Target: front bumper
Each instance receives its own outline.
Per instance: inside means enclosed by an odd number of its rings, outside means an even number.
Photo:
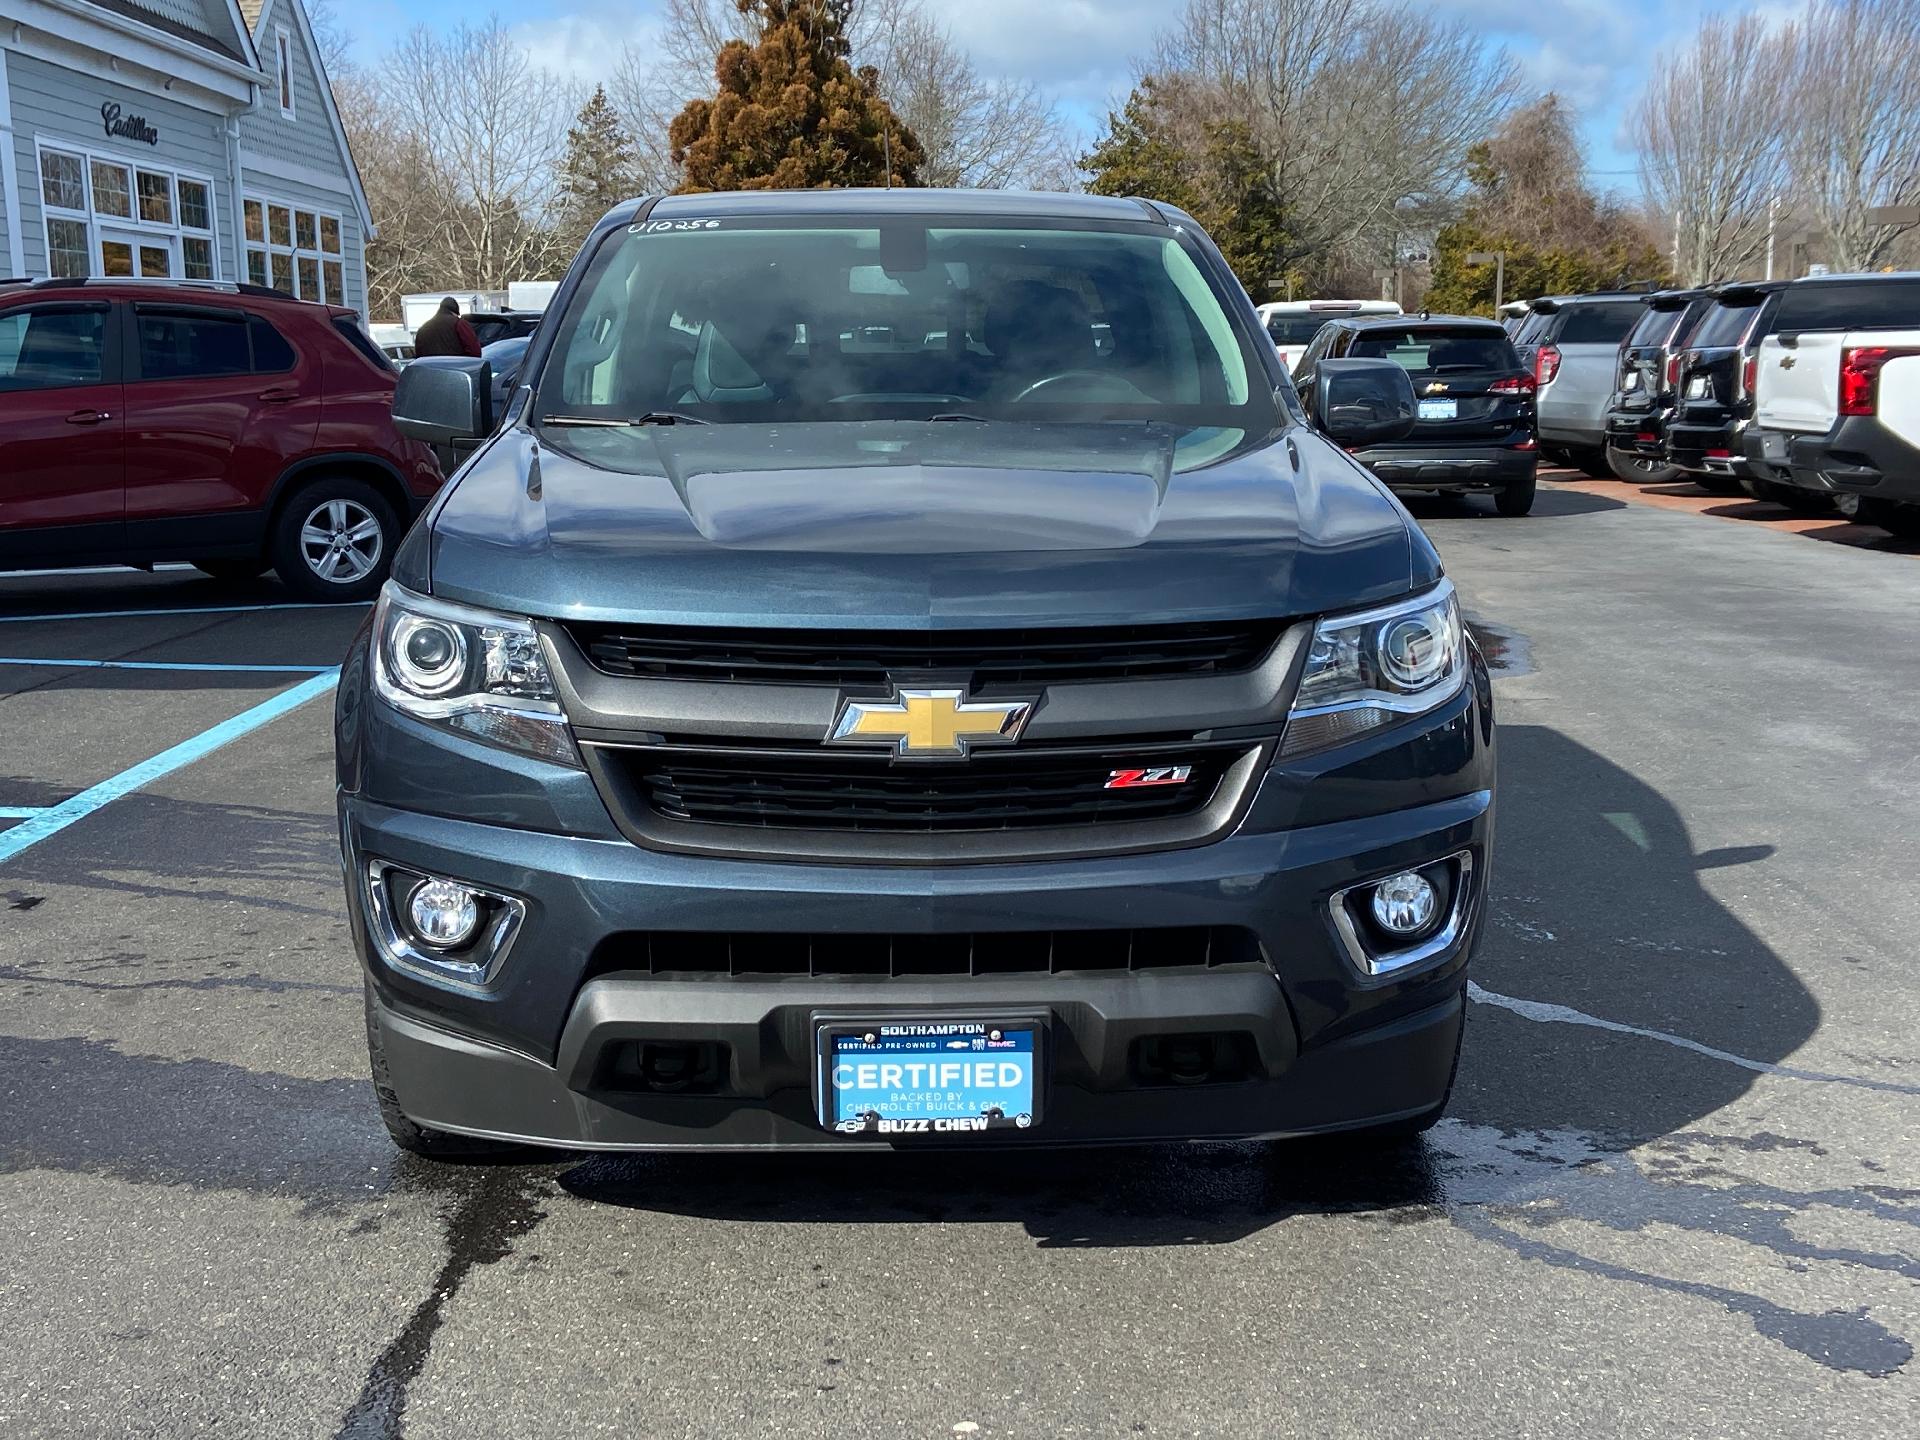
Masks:
[[[1536,470],[1537,448],[1530,443],[1524,449],[1517,445],[1419,445],[1374,447],[1354,452],[1354,457],[1390,488],[1416,490],[1458,490],[1497,489],[1512,482],[1523,481]]]
[[[1466,964],[1480,934],[1491,831],[1493,767],[1490,690],[1477,655],[1470,684],[1433,714],[1313,756],[1275,761],[1236,832],[1191,850],[952,866],[831,865],[682,854],[644,848],[619,834],[586,775],[454,738],[401,717],[360,688],[354,663],[343,678],[341,826],[351,928],[371,985],[373,1015],[400,1108],[421,1124],[452,1131],[580,1149],[829,1148],[925,1142],[827,1134],[814,1115],[814,1033],[820,1014],[1039,1019],[1049,1035],[1042,1125],[959,1143],[1066,1144],[1240,1138],[1337,1130],[1419,1115],[1444,1101],[1458,1045]],[[1211,968],[848,976],[755,973],[736,964],[695,976],[649,968],[647,936],[699,944],[735,937],[810,935],[816,944],[886,933],[907,948],[965,934],[990,952],[996,936],[1099,931],[1126,934],[1126,927],[1219,929],[1251,937],[1252,960]],[[459,985],[391,962],[363,878],[375,859],[462,881],[524,904],[519,933],[485,985]],[[1356,883],[1459,854],[1472,860],[1455,935],[1434,954],[1378,977],[1358,966],[1332,921],[1331,897]],[[640,1044],[706,1044],[720,1057],[713,1081],[697,1094],[637,1086],[618,1058]],[[1184,1085],[1151,1072],[1142,1047],[1181,1037],[1225,1037],[1243,1065]]]
[[[1843,417],[1826,434],[1804,435],[1749,427],[1744,439],[1745,457],[1754,476],[1827,495],[1852,493],[1896,503],[1920,504],[1920,450],[1895,436],[1876,416]]]

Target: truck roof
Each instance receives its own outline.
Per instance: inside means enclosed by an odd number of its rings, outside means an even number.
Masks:
[[[1167,214],[1144,199],[1066,193],[904,187],[892,189],[854,188],[773,191],[709,192],[663,196],[653,208],[652,219],[803,215],[920,215],[960,213],[985,216],[1144,221],[1166,223]]]

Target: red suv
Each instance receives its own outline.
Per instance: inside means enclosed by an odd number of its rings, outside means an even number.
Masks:
[[[326,601],[366,600],[379,588],[404,530],[443,481],[432,450],[397,433],[389,415],[396,373],[350,310],[300,301],[254,286],[105,280],[0,284],[0,570],[185,559],[215,578],[251,578],[271,568],[302,598]]]

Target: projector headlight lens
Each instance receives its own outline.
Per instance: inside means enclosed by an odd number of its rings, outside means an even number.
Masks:
[[[1431,710],[1456,695],[1467,673],[1465,634],[1452,584],[1444,580],[1438,587],[1412,599],[1358,614],[1325,618],[1316,627],[1282,746],[1282,755],[1300,754],[1351,739],[1402,717]]]
[[[388,703],[409,716],[453,730],[479,741],[578,768],[581,762],[558,699],[539,636],[528,619],[420,596],[389,582],[382,592],[375,615],[373,657],[374,688]]]

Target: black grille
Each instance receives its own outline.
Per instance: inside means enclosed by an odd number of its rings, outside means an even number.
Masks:
[[[1258,620],[1178,625],[934,632],[762,630],[679,627],[648,628],[577,624],[569,632],[597,669],[609,674],[655,679],[884,687],[890,674],[915,671],[967,672],[976,687],[1238,672],[1255,666],[1279,637],[1280,622]]]
[[[1122,973],[1165,969],[1204,970],[1265,964],[1253,933],[1236,927],[1159,928],[965,933],[932,935],[872,933],[624,933],[610,936],[597,947],[590,967],[593,974],[629,971],[662,975],[915,977],[1099,972]]]
[[[1190,815],[1204,808],[1242,749],[1162,746],[1106,750],[1032,750],[1002,755],[978,752],[963,762],[894,762],[890,756],[823,751],[739,752],[675,747],[607,749],[601,753],[611,768],[625,775],[656,814],[670,819],[737,826],[828,831],[947,833],[1126,823]],[[1133,788],[1107,789],[1116,772],[1190,766],[1186,781]]]

